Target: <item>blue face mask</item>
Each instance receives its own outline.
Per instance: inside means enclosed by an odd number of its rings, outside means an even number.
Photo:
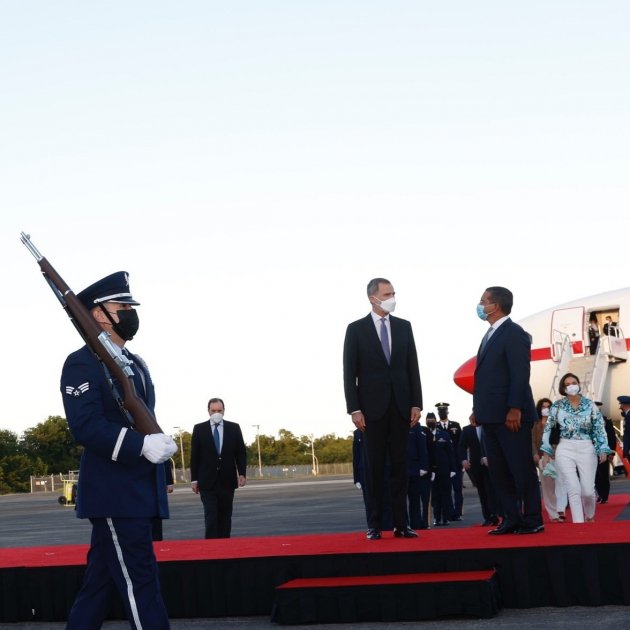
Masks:
[[[477,304],[476,308],[477,314],[480,319],[485,321],[488,317],[488,313],[485,313],[484,306],[483,304]]]

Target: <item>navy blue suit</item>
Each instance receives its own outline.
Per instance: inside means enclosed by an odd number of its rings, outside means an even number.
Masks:
[[[478,352],[474,378],[473,411],[476,420],[483,428],[490,475],[505,518],[503,525],[510,528],[534,528],[542,525],[541,503],[538,479],[531,452],[531,424],[538,419],[529,381],[530,373],[531,338],[521,327],[508,318],[496,329],[483,349]],[[510,408],[521,409],[521,427],[516,433],[506,427],[506,417]]]
[[[65,411],[70,430],[76,442],[84,446],[80,467],[77,500],[77,517],[90,519],[93,526],[91,545],[83,585],[70,613],[67,629],[100,628],[109,607],[112,590],[117,589],[123,600],[132,627],[163,629],[170,627],[160,592],[157,568],[152,541],[152,518],[168,518],[168,510],[164,464],[155,465],[141,455],[144,437],[132,428],[115,401],[101,365],[86,346],[67,357],[61,376],[61,389]],[[151,410],[154,406],[155,396],[152,380],[144,362],[127,352],[134,364],[136,390]]]
[[[344,344],[343,361],[345,398],[348,413],[361,410],[365,418],[365,465],[368,505],[368,528],[383,530],[383,483],[386,461],[389,461],[392,513],[395,528],[402,530],[407,526],[407,512],[406,505],[407,483],[406,457],[407,437],[412,406],[422,409],[422,397],[417,354],[411,324],[407,321],[390,315],[391,337],[391,361],[387,362],[371,313],[367,316],[350,324],[347,328]]]
[[[407,490],[409,526],[413,529],[426,529],[428,525],[428,506],[430,494],[430,466],[427,442],[427,438],[420,425],[409,428],[407,455],[408,489]]]

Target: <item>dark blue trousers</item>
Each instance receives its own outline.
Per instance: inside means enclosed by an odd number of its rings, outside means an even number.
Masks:
[[[69,615],[66,630],[96,630],[101,627],[109,610],[113,592],[117,591],[122,598],[131,627],[135,630],[168,630],[170,626],[160,589],[157,565],[153,548],[151,518],[90,518],[93,527],[91,541],[83,582]]]
[[[500,424],[484,424],[483,429],[490,479],[496,491],[503,515],[505,525],[509,527],[536,527],[542,525],[541,500],[539,484],[531,449],[531,423],[522,423],[518,432],[509,431],[504,423]]]

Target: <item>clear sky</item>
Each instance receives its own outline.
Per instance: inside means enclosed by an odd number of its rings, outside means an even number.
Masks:
[[[148,361],[158,391],[157,418],[167,432],[205,420],[208,397],[225,398],[227,418],[241,423],[247,442],[254,440],[256,423],[269,436],[283,427],[297,434],[351,433],[342,389],[342,346],[346,325],[370,310],[364,289],[371,276],[387,276],[397,289],[397,315],[412,321],[419,353],[426,412],[438,401],[451,402],[451,419],[466,421],[472,400],[452,383],[454,369],[475,353],[486,326],[474,314],[482,289],[498,283],[514,290],[514,319],[575,298],[627,286],[630,182],[630,6],[626,0],[527,2],[300,0],[65,2],[0,2],[0,171],[2,284],[0,314],[3,330],[1,427],[19,433],[52,415],[63,415],[58,376],[65,356],[81,342],[18,236],[23,229],[76,292],[113,270],[127,270],[140,308],[141,331],[128,347]]]

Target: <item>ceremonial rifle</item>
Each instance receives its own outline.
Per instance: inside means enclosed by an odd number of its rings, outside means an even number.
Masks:
[[[105,365],[110,374],[115,377],[122,389],[122,398],[117,396],[121,410],[132,422],[136,430],[144,435],[162,433],[155,417],[142,398],[137,394],[134,382],[133,363],[110,338],[112,334],[103,330],[90,313],[48,261],[37,249],[31,241],[30,235],[21,232],[21,240],[37,261],[44,277],[84,341],[100,362]]]

